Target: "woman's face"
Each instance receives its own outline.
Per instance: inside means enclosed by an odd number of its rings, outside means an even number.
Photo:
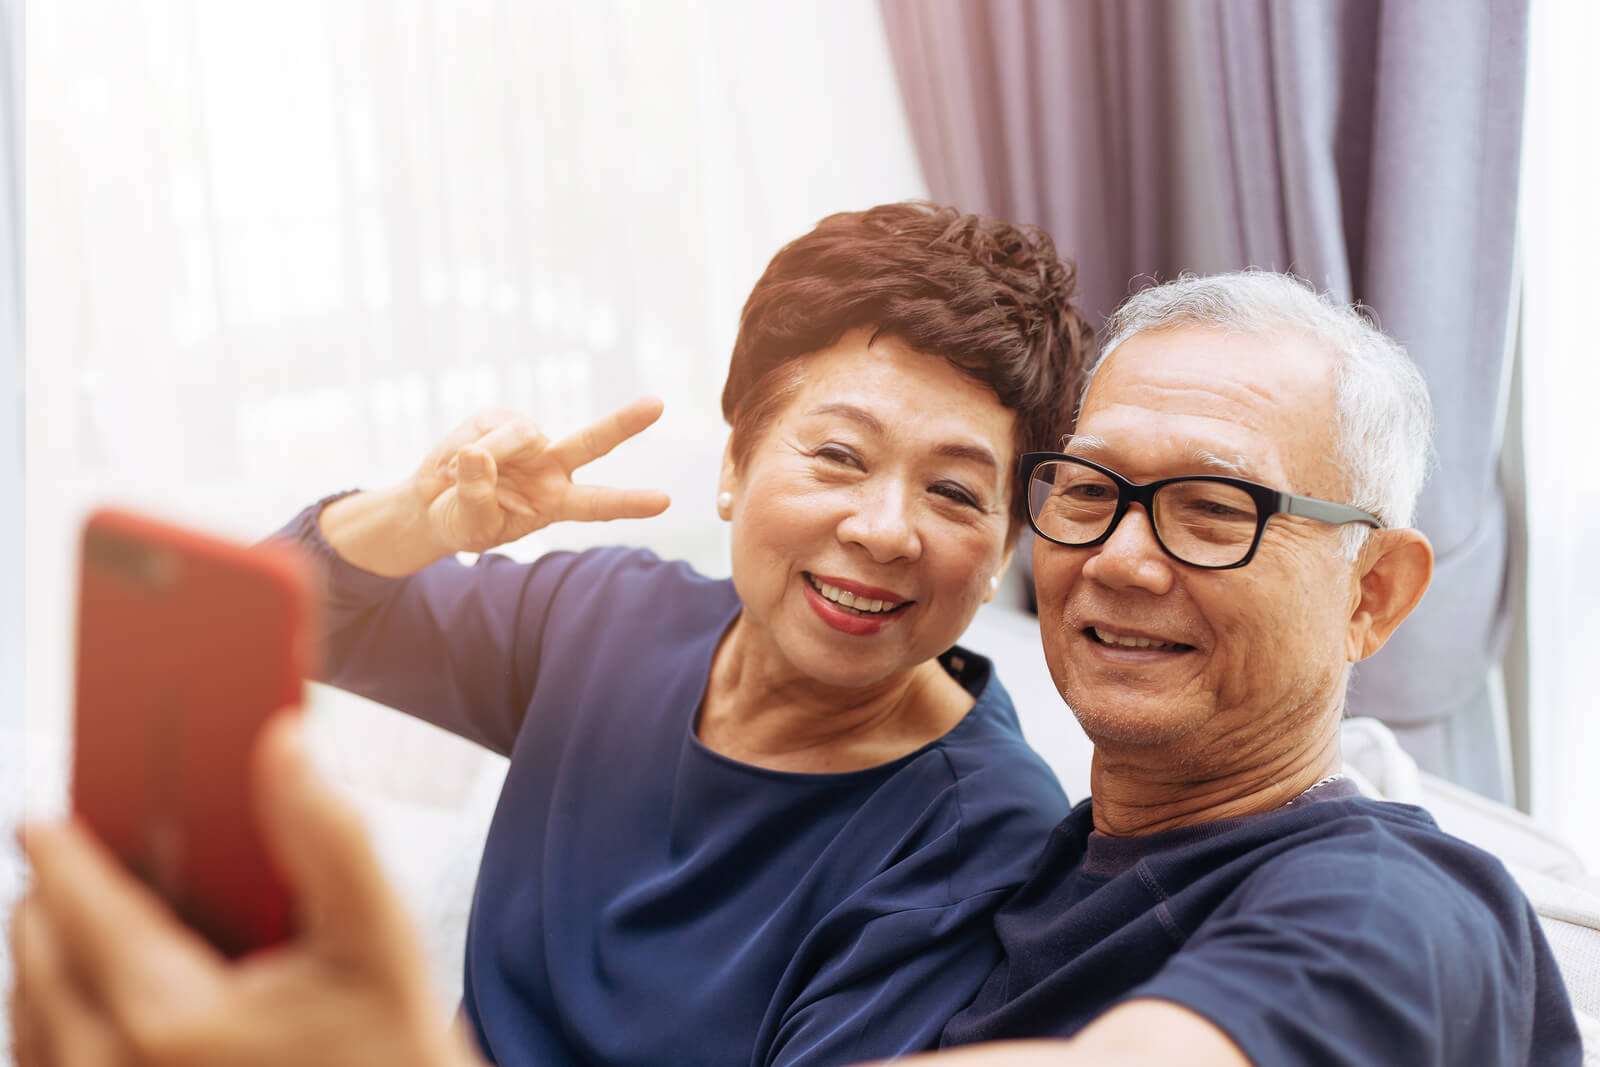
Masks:
[[[762,428],[741,468],[725,457],[721,488],[732,494],[732,579],[745,608],[741,622],[776,661],[768,666],[829,686],[859,688],[882,682],[947,650],[963,632],[1006,563],[1015,417],[991,391],[939,358],[918,352],[889,336],[867,344],[872,330],[860,329],[803,361],[802,384],[771,424]]]

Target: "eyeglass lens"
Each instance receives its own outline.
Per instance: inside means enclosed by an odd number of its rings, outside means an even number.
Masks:
[[[1257,530],[1257,507],[1251,494],[1235,486],[1202,480],[1183,480],[1163,485],[1154,495],[1151,519],[1159,540],[1172,555],[1197,566],[1228,566],[1248,556]],[[1046,536],[1071,546],[1094,542],[1108,530],[1116,514],[1119,494],[1118,485],[1099,470],[1073,463],[1047,461],[1034,469],[1029,494],[1030,509],[1036,526]]]

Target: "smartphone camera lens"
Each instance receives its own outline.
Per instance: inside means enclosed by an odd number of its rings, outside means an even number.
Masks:
[[[165,547],[147,545],[128,540],[102,530],[90,529],[85,536],[84,557],[87,564],[131,582],[151,588],[161,588],[171,585],[176,576],[178,561],[174,553]]]

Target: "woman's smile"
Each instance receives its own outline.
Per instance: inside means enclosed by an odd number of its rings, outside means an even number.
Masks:
[[[874,634],[897,621],[916,601],[901,599],[891,592],[836,578],[822,579],[809,572],[802,572],[802,589],[808,603],[820,618],[831,627],[845,633],[860,636]]]

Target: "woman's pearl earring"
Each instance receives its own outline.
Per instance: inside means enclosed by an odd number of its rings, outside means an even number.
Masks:
[[[720,518],[727,519],[731,517],[731,513],[733,501],[733,496],[731,492],[727,491],[723,491],[718,494],[717,501],[717,507]]]
[[[991,597],[997,593],[1000,582],[1000,578],[998,574],[990,575],[989,584],[989,592]]]

